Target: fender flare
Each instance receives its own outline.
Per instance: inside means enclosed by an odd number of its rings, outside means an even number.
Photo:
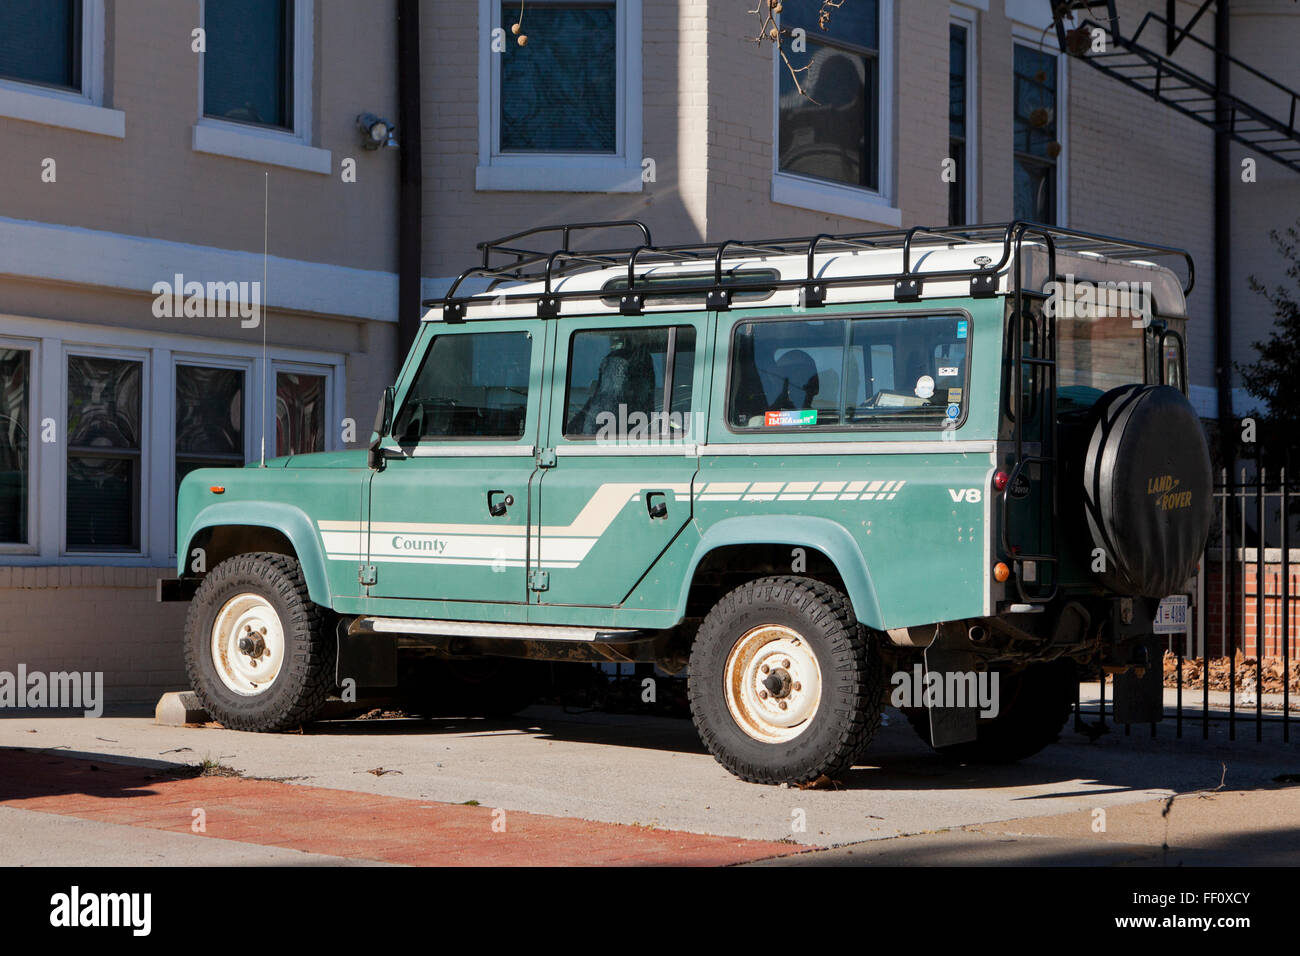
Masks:
[[[827,518],[786,515],[729,517],[712,524],[698,542],[685,575],[677,607],[679,617],[685,616],[689,590],[698,567],[708,553],[720,547],[758,543],[810,548],[822,552],[831,560],[843,580],[858,621],[869,628],[882,629],[883,621],[875,588],[860,547],[851,534],[841,525]]]
[[[231,501],[211,504],[205,507],[195,515],[184,537],[185,546],[177,555],[177,572],[183,577],[191,545],[198,533],[210,528],[226,525],[239,525],[263,527],[282,533],[291,543],[303,572],[311,600],[325,607],[332,607],[332,594],[318,536],[307,514],[295,506],[280,503]]]

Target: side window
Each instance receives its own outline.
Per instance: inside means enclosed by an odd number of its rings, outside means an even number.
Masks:
[[[870,427],[929,428],[960,419],[965,406],[969,320],[957,315],[918,315],[914,316],[810,321],[803,319],[739,323],[732,345],[728,421],[734,429],[810,429]]]
[[[696,329],[688,326],[675,327],[590,330],[575,332],[570,341],[564,434],[571,438],[648,439],[671,440],[689,437]]]
[[[393,435],[404,444],[426,439],[480,439],[517,440],[524,437],[530,375],[532,341],[530,333],[523,331],[439,335],[433,339],[396,419]]]

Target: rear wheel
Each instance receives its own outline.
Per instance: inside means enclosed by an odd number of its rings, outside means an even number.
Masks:
[[[934,748],[936,752],[949,759],[966,763],[1010,763],[1035,754],[1057,740],[1073,706],[1077,675],[1075,666],[1070,660],[1031,665],[1014,674],[1000,673],[999,678],[999,714],[995,717],[978,719],[978,737],[973,741]],[[931,739],[928,712],[924,707],[905,710],[910,724],[922,739],[929,743]]]
[[[271,553],[250,553],[224,560],[203,579],[190,606],[186,624],[185,661],[190,682],[210,716],[230,729],[273,733],[299,727],[317,717],[334,685],[335,638],[329,627],[332,614],[311,601],[299,563],[290,556]]]
[[[707,615],[696,638],[690,658],[688,690],[694,722],[707,749],[727,770],[744,780],[761,783],[809,783],[824,777],[834,779],[846,772],[865,749],[879,726],[884,700],[884,672],[874,640],[856,620],[848,599],[834,588],[809,578],[768,577],[747,583],[724,596]]]

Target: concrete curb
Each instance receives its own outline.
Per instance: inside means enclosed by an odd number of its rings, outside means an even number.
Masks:
[[[168,692],[159,699],[155,709],[155,723],[167,726],[182,726],[209,722],[209,716],[194,692],[189,691]]]

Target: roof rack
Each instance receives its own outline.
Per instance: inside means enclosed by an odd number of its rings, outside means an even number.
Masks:
[[[1186,250],[1020,220],[1002,224],[941,228],[915,227],[909,229],[743,242],[737,240],[655,247],[648,227],[636,219],[541,226],[479,244],[483,264],[460,272],[443,297],[423,301],[426,307],[442,306],[444,321],[464,322],[467,303],[475,297],[456,294],[463,282],[475,278],[487,279],[489,291],[504,282],[543,282],[543,292],[500,293],[498,301],[534,300],[539,317],[558,317],[562,301],[608,298],[608,290],[554,290],[557,279],[596,269],[627,267],[627,288],[620,290],[620,313],[642,315],[651,283],[637,271],[653,265],[712,262],[713,274],[696,285],[673,287],[673,296],[701,295],[708,310],[728,310],[735,294],[800,287],[804,306],[824,305],[827,286],[837,284],[892,283],[897,301],[919,300],[925,282],[968,278],[972,297],[996,295],[999,275],[1026,241],[1046,244],[1054,267],[1056,251],[1090,254],[1129,261],[1180,256],[1187,267],[1183,293],[1190,293],[1195,279],[1193,259]],[[902,271],[818,277],[814,266],[817,253],[902,250]],[[923,271],[915,268],[917,246],[989,244],[1001,243],[1001,258],[966,269]],[[754,254],[765,256],[805,256],[808,274],[801,278],[749,278],[735,274],[723,263]],[[641,241],[635,246],[581,250],[571,247],[576,234],[635,231]],[[553,246],[556,232],[561,244]]]

